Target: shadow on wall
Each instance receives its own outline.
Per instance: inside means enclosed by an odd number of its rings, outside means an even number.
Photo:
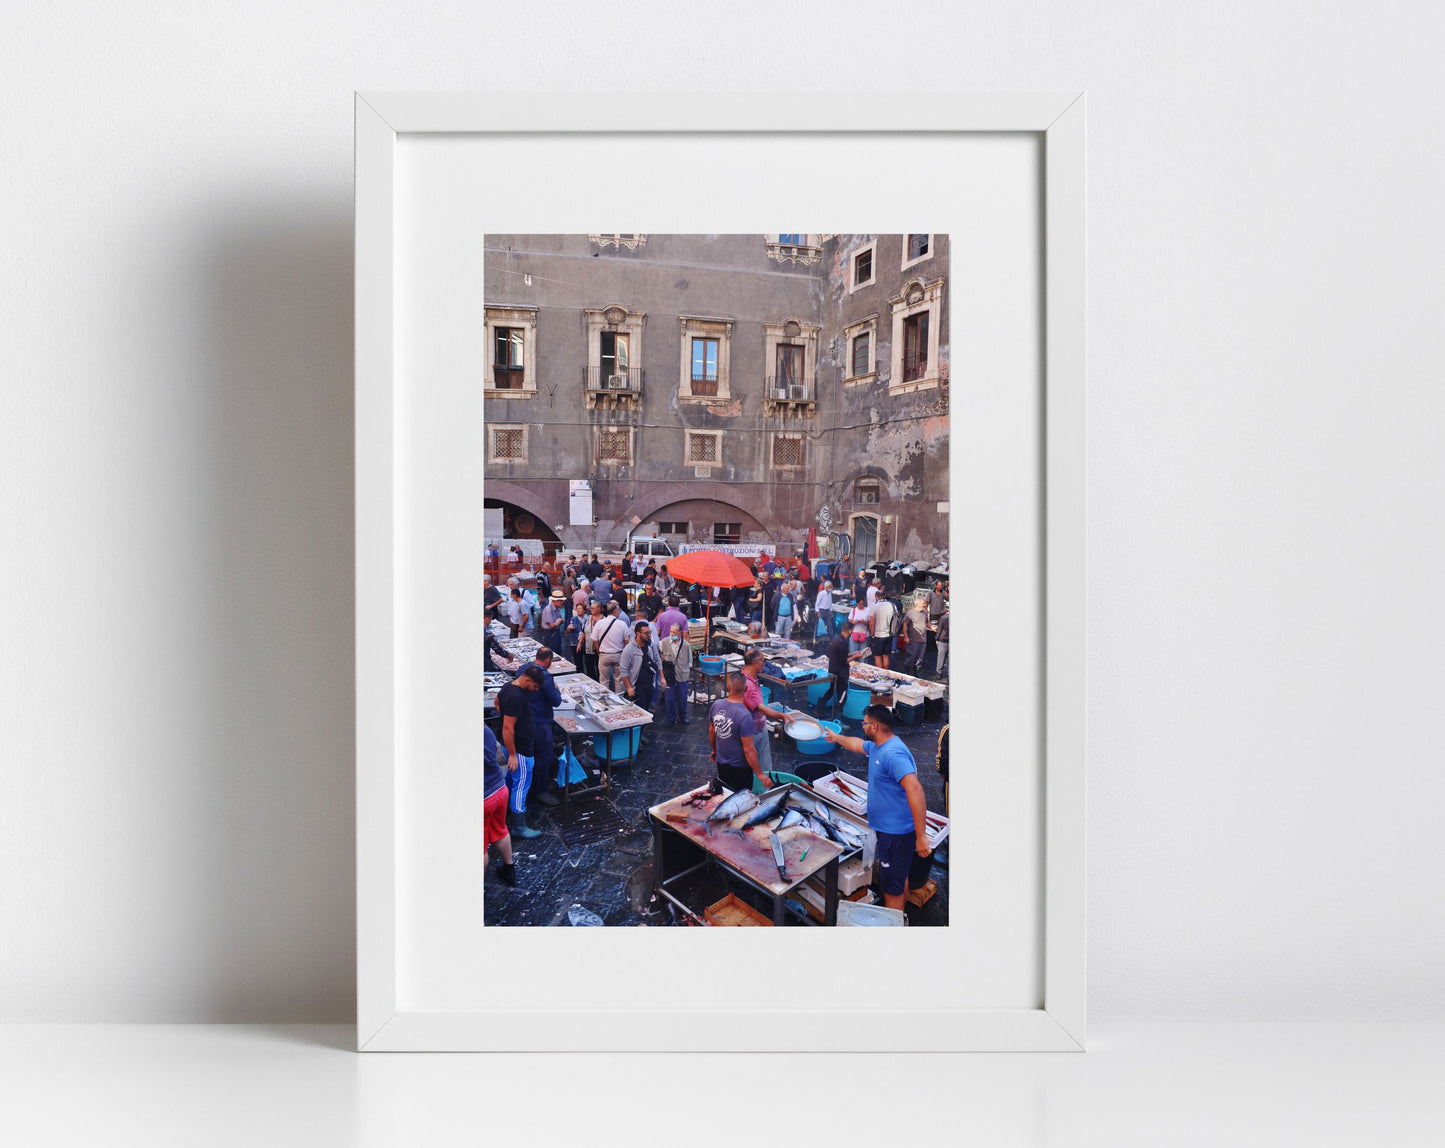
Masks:
[[[200,497],[211,529],[209,599],[200,612],[211,624],[209,665],[216,678],[201,692],[215,707],[206,726],[215,737],[196,796],[209,805],[210,823],[195,852],[211,872],[196,874],[214,918],[195,933],[212,949],[199,963],[207,970],[205,1012],[222,1021],[349,1021],[354,1018],[355,968],[354,884],[353,289],[352,219],[348,203],[319,205],[309,211],[280,202],[226,205],[195,270],[211,329],[198,334],[202,391],[197,432],[212,482]]]

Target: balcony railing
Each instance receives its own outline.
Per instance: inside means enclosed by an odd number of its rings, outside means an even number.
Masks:
[[[919,380],[926,377],[928,370],[928,356],[925,354],[905,352],[902,361],[902,376],[901,381],[906,382]]]
[[[606,368],[598,366],[584,366],[583,370],[584,388],[590,394],[604,395],[608,394],[640,396],[644,382],[644,370],[640,368]]]
[[[771,402],[799,402],[812,403],[816,402],[816,392],[815,379],[810,377],[790,376],[770,376],[765,379],[764,399]]]

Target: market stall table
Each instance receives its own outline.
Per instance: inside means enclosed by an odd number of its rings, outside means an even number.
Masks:
[[[714,825],[715,833],[708,834],[704,821],[730,795],[725,791],[700,803],[694,803],[702,791],[691,791],[648,809],[654,833],[654,890],[693,917],[702,915],[675,896],[667,887],[709,865],[716,865],[773,901],[773,925],[781,926],[785,919],[785,898],[808,879],[821,871],[824,882],[823,924],[836,925],[837,917],[839,864],[842,857],[857,852],[795,825],[777,835],[783,847],[786,876],[780,876],[772,849],[768,825],[764,822],[738,833],[728,832],[729,825]],[[818,800],[792,784],[781,787],[789,796],[800,794],[811,804]],[[684,842],[703,852],[702,860],[684,864],[696,854]],[[680,863],[684,866],[672,872],[671,867]]]
[[[575,787],[568,781],[562,785],[564,801],[572,794],[579,795],[606,790],[611,787],[613,762],[613,734],[624,733],[628,752],[624,760],[629,767],[635,759],[633,730],[652,722],[652,713],[609,691],[592,679],[580,674],[572,674],[556,682],[564,703],[554,711],[554,723],[563,730],[568,755],[574,756],[573,737],[578,734],[590,736],[603,735],[605,752],[597,754],[603,766],[597,785]]]

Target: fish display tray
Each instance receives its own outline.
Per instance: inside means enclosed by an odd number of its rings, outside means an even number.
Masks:
[[[773,922],[766,916],[737,898],[735,894],[730,893],[725,897],[706,908],[704,918],[709,925],[743,927],[751,926],[772,927]]]
[[[620,729],[642,724],[650,723],[653,719],[653,715],[647,711],[635,706],[630,706],[624,709],[613,710],[591,715],[609,729]]]
[[[839,770],[815,780],[813,786],[816,792],[842,807],[860,815],[866,815],[867,791],[867,783]]]
[[[924,680],[889,669],[883,669],[867,663],[854,663],[850,671],[850,680],[856,684],[871,687],[875,685],[890,685],[896,688],[902,686],[918,692],[926,699],[942,699],[946,693],[946,684]]]
[[[832,802],[857,814],[866,816],[868,783],[840,770],[819,778],[813,784],[815,791]],[[948,816],[932,811],[926,811],[925,820],[931,846],[935,848],[949,836],[951,824]],[[857,794],[856,798],[840,789],[840,780],[850,793]]]

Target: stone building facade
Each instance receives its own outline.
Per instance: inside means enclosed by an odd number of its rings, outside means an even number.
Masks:
[[[556,541],[567,551],[622,549],[630,535],[654,533],[689,542],[775,541],[783,553],[801,553],[810,525],[828,555],[850,548],[856,557],[932,563],[948,557],[948,237],[943,235],[488,235],[486,239],[485,505],[503,508],[507,535]],[[569,482],[591,482],[595,523],[569,526]]]

